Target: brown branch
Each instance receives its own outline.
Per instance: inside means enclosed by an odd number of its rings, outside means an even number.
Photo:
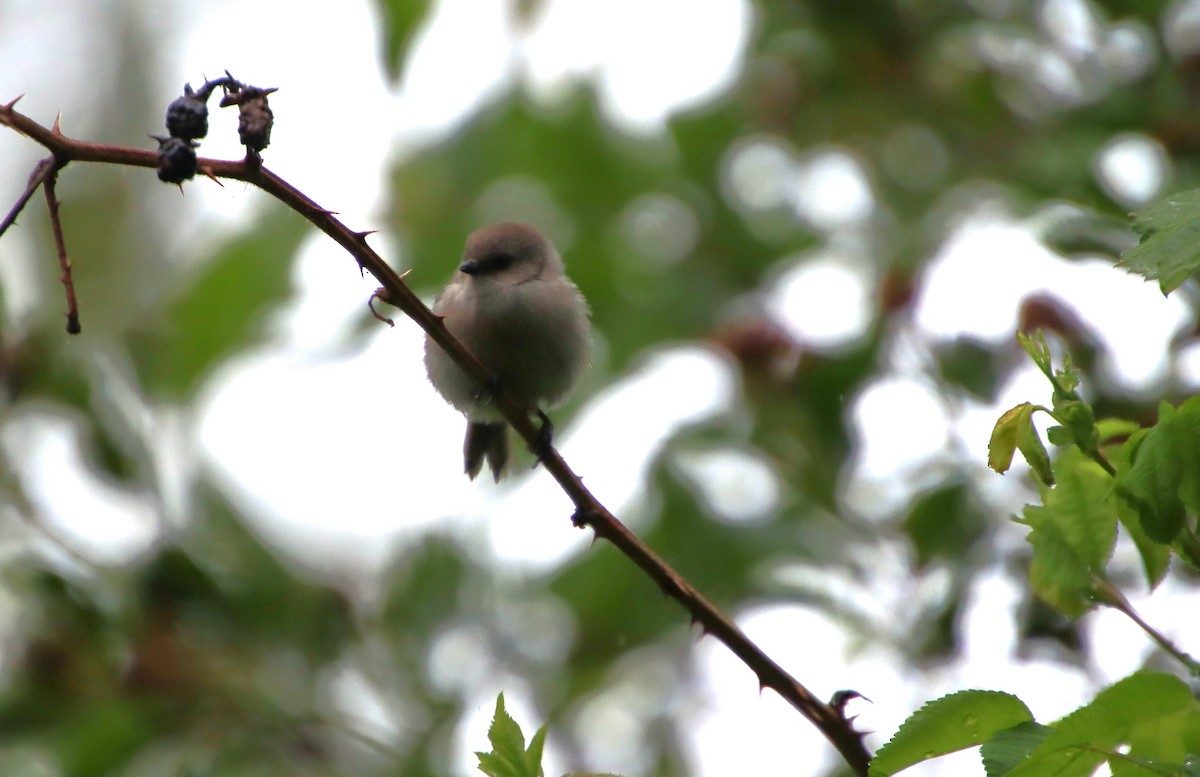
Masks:
[[[821,731],[845,759],[855,774],[865,776],[870,758],[861,736],[839,708],[821,701],[763,652],[745,633],[641,541],[593,496],[553,447],[540,460],[577,508],[572,520],[579,527],[590,526],[598,537],[608,540],[656,582],[666,595],[678,601],[704,630],[722,642],[756,674],[760,687],[773,689]],[[489,372],[448,330],[442,322],[366,242],[366,232],[354,232],[317,203],[253,159],[235,162],[200,158],[197,170],[213,177],[239,180],[259,187],[299,213],[349,252],[362,269],[372,274],[384,288],[376,295],[404,311],[467,372],[482,384],[489,382]],[[12,105],[0,106],[0,121],[50,149],[61,161],[99,162],[153,168],[158,164],[156,152],[76,141],[55,133],[12,109]],[[538,440],[539,427],[531,418],[532,410],[503,392],[494,398],[497,409],[531,448]]]
[[[39,161],[30,176],[25,190],[0,223],[0,237],[13,224],[29,199],[44,182],[55,174],[58,168],[55,158],[51,156]]]
[[[57,167],[45,180],[44,190],[48,205],[50,220],[60,267],[60,280],[63,285],[67,303],[66,318],[66,331],[70,334],[79,334],[81,330],[78,311],[78,305],[72,275],[72,265],[67,253],[64,234],[62,228],[59,213],[59,205],[55,190],[57,175]]]
[[[1194,678],[1200,675],[1200,662],[1176,645],[1167,637],[1142,618],[1122,592],[1106,579],[1093,573],[1093,586],[1094,594],[1101,603],[1122,613],[1141,629],[1167,653],[1182,664]]]

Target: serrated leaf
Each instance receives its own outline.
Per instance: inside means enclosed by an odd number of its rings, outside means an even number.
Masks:
[[[1104,689],[1087,705],[1070,714],[1053,726],[1054,732],[1020,765],[1009,773],[1008,777],[1081,777],[1090,774],[1106,757],[1102,751],[1107,751],[1124,741],[1136,727],[1154,722],[1178,713],[1196,704],[1185,684],[1175,677],[1161,673],[1139,672]]]
[[[1163,293],[1168,295],[1200,267],[1200,189],[1172,195],[1133,215],[1132,229],[1140,236],[1140,244],[1122,254],[1117,266],[1152,280],[1157,280]]]
[[[1170,546],[1150,539],[1145,533],[1139,516],[1127,502],[1120,500],[1117,505],[1117,517],[1133,541],[1141,558],[1148,585],[1153,590],[1163,580],[1170,565],[1171,555]]]
[[[480,770],[491,777],[541,777],[542,772],[540,764],[546,731],[545,726],[535,734],[527,751],[525,747],[524,736],[518,724],[506,711],[503,694],[499,694],[493,720],[488,733],[488,738],[493,750],[489,753],[477,752]]]
[[[998,732],[992,738],[981,746],[980,755],[988,777],[1001,777],[1007,774],[1024,760],[1054,731],[1051,727],[1028,721]]]
[[[1139,514],[1145,534],[1153,541],[1167,543],[1174,541],[1184,527],[1188,507],[1200,508],[1200,448],[1200,406],[1190,401],[1177,410],[1165,401],[1160,406],[1158,422],[1144,434],[1129,442],[1131,466],[1117,481],[1118,492]]]
[[[1189,772],[1183,764],[1178,764],[1152,759],[1124,755],[1119,758],[1110,758],[1110,766],[1112,777],[1189,777]]]
[[[1194,753],[1200,741],[1200,711],[1194,703],[1182,711],[1139,723],[1132,726],[1125,740],[1129,747],[1129,754],[1140,759],[1150,760],[1176,774],[1187,774],[1182,765],[1190,754]],[[1119,762],[1113,761],[1114,776],[1122,771]],[[1129,770],[1129,774],[1136,774],[1135,770]]]
[[[1010,694],[995,691],[969,690],[952,694],[928,703],[906,720],[889,742],[880,749],[870,764],[869,775],[873,777],[887,777],[917,763],[983,743],[992,738],[995,733],[1032,719],[1031,713],[1020,699]]]
[[[1043,504],[1027,506],[1023,513],[1025,523],[1030,527],[1029,541],[1033,548],[1030,577],[1035,594],[1070,617],[1077,617],[1090,608],[1093,573],[1102,572],[1112,551],[1116,537],[1117,513],[1108,475],[1094,462],[1086,458],[1076,449],[1068,449],[1059,457],[1057,470],[1059,481],[1054,489],[1043,489]]]

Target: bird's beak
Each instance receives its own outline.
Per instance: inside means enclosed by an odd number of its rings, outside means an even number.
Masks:
[[[479,273],[481,268],[478,263],[473,260],[465,260],[460,265],[459,270],[465,274],[474,276]]]

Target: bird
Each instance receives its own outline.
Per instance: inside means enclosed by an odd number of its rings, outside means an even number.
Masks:
[[[441,396],[468,419],[463,451],[465,472],[473,481],[486,462],[496,483],[505,475],[509,457],[508,430],[492,399],[500,391],[536,410],[543,423],[541,439],[534,449],[538,456],[550,442],[551,424],[543,411],[567,396],[589,363],[591,336],[590,309],[581,292],[567,276],[562,259],[553,244],[534,227],[525,223],[503,222],[482,226],[468,236],[458,269],[431,306],[450,331],[490,372],[491,382],[483,384],[463,371],[427,333],[424,360],[429,381]]]

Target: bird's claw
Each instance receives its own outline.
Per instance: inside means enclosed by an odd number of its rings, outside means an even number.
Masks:
[[[553,429],[553,424],[549,417],[540,409],[537,409],[537,415],[541,423],[536,439],[530,449],[536,457],[534,468],[552,453]]]

